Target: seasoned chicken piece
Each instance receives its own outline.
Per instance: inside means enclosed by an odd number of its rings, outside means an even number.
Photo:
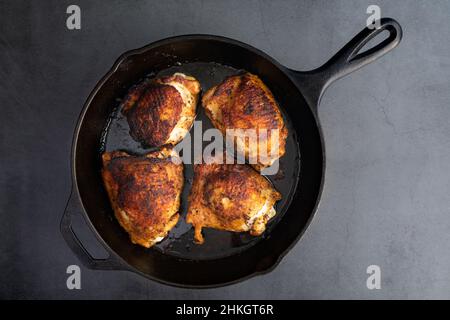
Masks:
[[[194,179],[189,198],[189,206],[186,221],[194,226],[195,230],[194,241],[199,244],[203,244],[202,228],[206,227],[236,232],[250,231],[253,236],[261,235],[264,231],[267,223],[276,213],[274,206],[275,202],[281,199],[281,194],[275,190],[269,181],[248,165],[240,164],[222,164],[212,163],[194,165]]]
[[[180,73],[176,73],[171,76],[163,77],[146,81],[131,89],[123,103],[122,112],[126,117],[130,128],[130,134],[134,140],[140,142],[146,146],[157,147],[167,144],[174,145],[181,141],[190,129],[195,118],[196,106],[200,89],[200,83],[194,78]]]
[[[175,152],[171,149],[163,148],[162,150],[149,153],[143,156],[132,156],[124,152],[119,151],[107,152],[102,155],[103,163],[102,175],[109,198],[116,217],[120,224],[129,234],[132,242],[148,248],[161,241],[176,224],[179,218],[180,196],[183,185],[183,165]]]
[[[214,126],[220,130],[225,137],[227,129],[241,129],[246,130],[251,129],[247,133],[237,130],[227,143],[233,143],[236,147],[236,151],[245,157],[255,169],[260,170],[271,165],[285,153],[285,144],[288,132],[279,108],[271,92],[257,76],[249,73],[241,73],[227,78],[220,84],[208,90],[202,100],[202,104]]]

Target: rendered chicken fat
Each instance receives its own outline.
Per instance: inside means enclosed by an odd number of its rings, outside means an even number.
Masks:
[[[180,83],[176,81],[171,81],[166,83],[175,88],[183,99],[184,105],[181,112],[180,117],[176,125],[170,134],[167,143],[174,144],[182,140],[189,130],[192,125],[195,116],[196,108],[197,97],[191,93],[187,87]],[[195,78],[187,76],[181,73],[176,73],[172,76],[176,79],[178,77],[182,77],[187,80],[192,81],[196,81]],[[198,93],[197,90],[193,91]]]
[[[271,206],[270,207],[270,202],[266,201],[260,210],[254,215],[247,220],[246,225],[246,226],[250,228],[254,226],[255,222],[259,219],[264,218],[269,218],[266,220],[269,220],[276,215],[275,207]]]

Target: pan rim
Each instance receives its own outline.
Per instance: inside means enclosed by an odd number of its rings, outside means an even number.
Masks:
[[[302,230],[296,235],[294,240],[283,250],[279,253],[276,260],[268,267],[262,270],[257,270],[244,276],[225,282],[219,282],[211,284],[188,284],[168,281],[153,276],[138,269],[127,262],[109,246],[97,230],[90,219],[84,204],[80,195],[77,178],[76,164],[78,137],[88,109],[91,105],[94,98],[111,76],[115,74],[123,62],[132,56],[141,54],[147,51],[166,44],[170,44],[179,41],[199,40],[223,42],[241,47],[265,59],[279,69],[292,83],[302,97],[304,97],[300,86],[293,76],[292,71],[262,51],[241,41],[221,36],[208,34],[185,34],[161,39],[146,45],[139,48],[129,50],[123,53],[117,58],[112,66],[108,71],[95,85],[85,102],[78,118],[76,127],[74,131],[71,149],[71,164],[72,186],[71,194],[77,197],[83,212],[82,216],[93,233],[99,242],[111,256],[120,261],[124,270],[133,272],[153,281],[174,287],[204,289],[222,287],[237,283],[254,277],[272,272],[278,266],[281,261],[306,233],[319,208],[323,193],[326,170],[326,158],[324,138],[319,119],[314,109],[305,99],[305,101],[312,113],[316,123],[315,123],[320,139],[320,146],[322,153],[321,179],[314,206]]]

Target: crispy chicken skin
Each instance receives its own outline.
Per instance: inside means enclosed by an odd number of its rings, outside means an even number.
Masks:
[[[200,83],[194,78],[178,72],[173,75],[145,81],[131,89],[128,94],[123,103],[122,112],[126,117],[130,128],[130,134],[134,140],[140,142],[146,146],[157,147],[167,144],[175,145],[182,140],[191,127],[195,117],[196,106],[200,89]]]
[[[120,224],[129,234],[132,242],[148,248],[163,239],[176,224],[179,218],[180,195],[183,187],[183,165],[180,160],[177,165],[171,158],[178,156],[170,148],[163,148],[162,150],[149,153],[143,156],[132,156],[124,152],[119,151],[107,152],[102,155],[103,164],[102,175],[107,192],[115,215]]]
[[[257,236],[263,233],[267,223],[276,213],[273,207],[276,201],[281,200],[281,194],[275,190],[269,181],[248,165],[240,164],[223,164],[212,163],[194,165],[194,179],[189,198],[189,206],[186,221],[194,226],[195,232],[194,241],[199,244],[203,244],[202,228],[206,227],[236,232],[243,232],[250,231],[250,234]]]
[[[258,140],[253,142],[238,135],[232,141],[236,146],[236,150],[248,159],[250,158],[254,159],[251,163],[255,169],[260,170],[273,164],[274,161],[284,155],[285,151],[285,144],[288,132],[283,120],[279,107],[270,91],[260,79],[256,76],[247,72],[229,77],[218,85],[208,90],[202,99],[202,104],[205,109],[207,115],[215,126],[225,135],[227,129],[255,129]],[[278,132],[278,136],[270,131],[274,130]],[[275,148],[278,140],[278,153]],[[264,132],[268,132],[266,136],[260,135]],[[263,149],[264,145],[268,146]]]

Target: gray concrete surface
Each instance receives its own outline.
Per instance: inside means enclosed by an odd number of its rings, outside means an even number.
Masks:
[[[0,1],[0,212],[0,298],[131,299],[262,298],[312,299],[450,298],[450,32],[450,1],[185,1]],[[289,67],[301,70],[311,69],[323,63],[364,26],[367,17],[366,9],[369,4],[379,4],[383,16],[395,17],[404,28],[404,39],[398,48],[380,60],[336,83],[325,93],[319,113],[323,125],[328,155],[326,183],[320,209],[307,233],[273,272],[229,287],[207,290],[192,290],[167,287],[126,272],[91,271],[82,267],[82,289],[70,291],[66,288],[66,266],[79,263],[62,239],[58,227],[71,187],[69,154],[73,130],[80,110],[89,92],[122,52],[169,36],[192,33],[210,33],[238,39],[261,49]],[[70,31],[65,28],[66,7],[74,2],[82,9],[82,30]],[[366,268],[372,264],[380,265],[382,272],[382,290],[368,290]]]

